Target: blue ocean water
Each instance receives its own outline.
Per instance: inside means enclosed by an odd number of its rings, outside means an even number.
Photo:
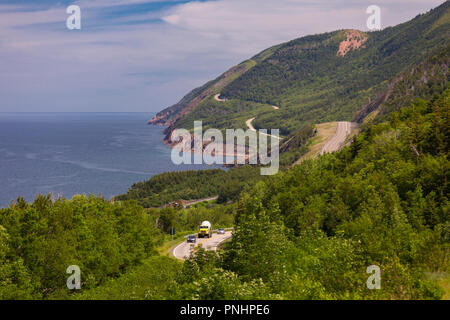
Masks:
[[[147,121],[153,117],[154,113],[0,113],[0,207],[6,207],[20,195],[31,202],[38,193],[60,195],[69,198],[76,194],[101,194],[107,198],[126,192],[134,182],[145,180],[158,173],[166,171],[199,169],[211,167],[186,165],[177,166],[172,163],[170,157],[171,149],[163,143],[162,127],[148,126]]]

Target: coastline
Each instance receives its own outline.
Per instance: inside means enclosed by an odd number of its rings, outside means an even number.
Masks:
[[[151,123],[152,119],[148,123],[148,125],[163,128],[163,133],[165,134],[165,138],[163,139],[163,143],[168,146],[172,149],[176,148],[179,142],[174,142],[169,139],[173,131],[170,126],[166,126],[161,124],[155,124]],[[234,157],[232,158],[242,157],[242,154],[237,153],[237,145],[235,145],[235,152],[232,154],[226,153],[227,145],[225,142],[222,146],[222,152],[218,152],[217,155],[225,157]],[[208,141],[208,143],[203,143],[201,155],[205,149],[213,141]],[[249,159],[248,147],[245,147],[245,152],[244,157],[246,161]],[[199,153],[194,147],[191,147],[190,152],[193,153]],[[217,156],[214,151],[211,156]],[[191,133],[192,142],[194,139]],[[154,120],[157,117],[155,116]]]

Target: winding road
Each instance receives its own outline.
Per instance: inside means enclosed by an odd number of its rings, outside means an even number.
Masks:
[[[256,118],[254,117],[255,118],[248,119],[246,122],[247,127],[252,131],[257,131],[254,127],[251,122]],[[223,102],[228,101],[225,99],[221,99],[219,98],[221,94],[219,93],[215,95],[214,98],[216,101]],[[280,140],[282,139],[278,136],[267,134],[261,133],[264,135],[276,138],[276,139]],[[278,110],[279,110],[279,107],[275,106],[272,106],[273,109]]]
[[[252,131],[257,131],[253,126],[251,122],[256,118],[250,118],[252,119],[248,119],[246,122],[247,127]],[[273,137],[279,140],[282,139],[278,136],[272,135],[264,133],[260,133],[260,134],[268,136]]]
[[[223,102],[228,101],[225,99],[221,99],[219,98],[221,94],[219,93],[215,95],[214,98],[216,101]]]
[[[212,197],[211,197],[200,199],[188,201],[183,201],[182,204],[184,208],[186,208],[193,205],[204,202],[207,202],[218,199],[218,196],[214,196]]]
[[[187,243],[186,240],[174,247],[172,251],[172,255],[176,258],[181,260],[185,260],[201,246],[206,250],[211,250],[216,251],[219,244],[232,237],[232,231],[228,231],[224,234],[220,234],[214,233],[211,238],[197,238],[196,243]]]
[[[348,135],[351,133],[352,129],[352,123],[350,122],[338,122],[338,123],[335,135],[325,144],[321,151],[321,154],[327,153],[331,153],[337,151],[343,144]]]
[[[353,124],[350,122],[343,121],[338,123],[335,135],[325,144],[320,153],[321,154],[327,153],[331,153],[339,150],[339,149],[344,143],[349,134],[352,132],[352,128]],[[252,124],[252,121],[256,118],[254,117],[247,120],[245,125],[252,131],[257,131]],[[225,99],[220,99],[220,92],[214,96],[215,101],[223,102],[228,101]],[[280,137],[268,134],[263,135],[274,137],[280,140],[282,139]],[[273,109],[277,110],[280,108],[276,106],[272,106]]]

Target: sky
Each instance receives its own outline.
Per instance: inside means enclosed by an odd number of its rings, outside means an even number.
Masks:
[[[218,76],[229,68],[249,58],[268,47],[306,35],[349,28],[367,31],[366,21],[369,16],[365,11],[369,5],[378,5],[381,9],[381,20],[382,28],[404,22],[441,4],[444,0],[216,0],[209,1],[165,0],[0,0],[0,112],[156,112],[175,103],[191,90]],[[81,30],[69,30],[66,26],[67,15],[66,10],[69,5],[78,5],[81,10]]]

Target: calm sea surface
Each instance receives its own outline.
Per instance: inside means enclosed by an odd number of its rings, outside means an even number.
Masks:
[[[145,180],[156,174],[166,171],[201,169],[209,166],[177,166],[171,163],[170,149],[162,143],[163,136],[161,127],[150,126],[146,123],[155,114],[151,113],[0,113],[0,207],[8,206],[11,200],[15,199],[20,195],[30,202],[39,193],[51,193],[69,198],[76,194],[100,194],[108,198],[125,192],[135,182]]]

